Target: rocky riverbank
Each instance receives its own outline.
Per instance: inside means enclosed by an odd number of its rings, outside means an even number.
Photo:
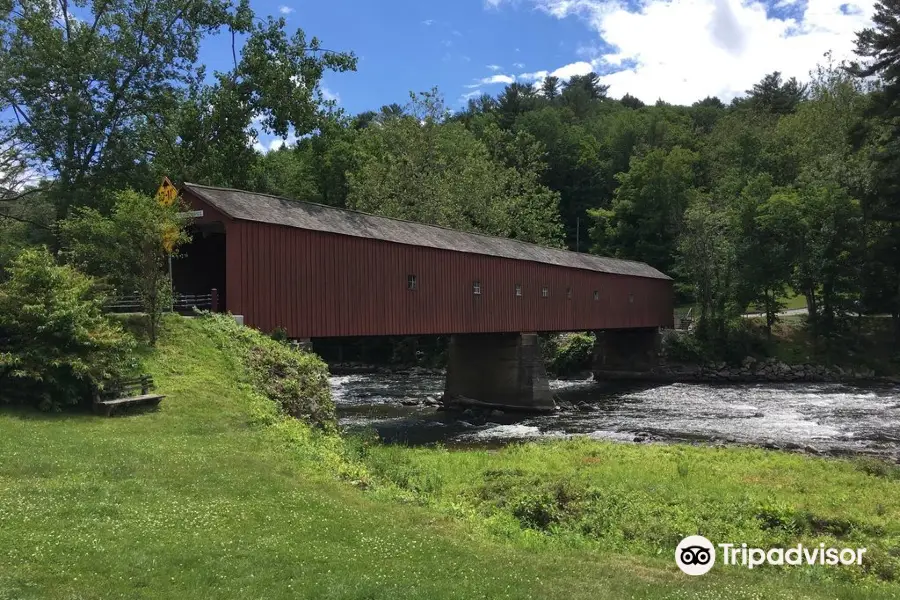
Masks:
[[[665,382],[702,383],[728,382],[767,383],[803,382],[810,383],[872,382],[885,383],[900,383],[900,378],[880,376],[870,369],[863,367],[854,369],[816,364],[788,364],[773,358],[761,360],[748,357],[739,365],[729,365],[723,362],[698,365],[668,364],[658,366],[644,372],[600,371],[595,372],[595,379],[599,381],[606,379],[635,379]]]

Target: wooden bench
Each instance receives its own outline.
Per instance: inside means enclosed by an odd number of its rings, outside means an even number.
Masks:
[[[102,412],[109,416],[118,408],[134,405],[158,405],[165,396],[150,392],[156,388],[150,375],[142,375],[134,378],[113,381],[103,393],[96,392],[94,403],[95,411]]]

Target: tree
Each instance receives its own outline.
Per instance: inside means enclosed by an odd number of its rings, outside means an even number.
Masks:
[[[169,87],[185,81],[193,67],[204,32],[220,28],[230,20],[228,4],[215,0],[197,2],[121,0],[90,4],[89,14],[78,17],[71,11],[76,7],[63,0],[17,0],[5,3],[0,29],[0,97],[15,116],[15,135],[33,151],[35,159],[46,164],[59,178],[54,193],[63,217],[71,203],[85,201],[87,177],[111,175],[111,170],[141,157],[134,145],[134,134],[146,115],[157,112],[159,99]]]
[[[593,100],[605,98],[609,89],[609,85],[600,84],[600,77],[596,72],[592,72],[585,75],[576,75],[571,77],[565,88],[568,91],[582,90],[587,93],[588,97]]]
[[[795,111],[806,95],[807,89],[806,84],[801,84],[793,77],[783,83],[780,72],[776,71],[767,75],[758,83],[754,85],[752,89],[747,91],[747,103],[752,109],[779,115],[789,114]]]
[[[352,55],[323,50],[315,37],[308,41],[302,29],[288,37],[284,19],[270,18],[264,22],[256,20],[247,23],[249,34],[232,71],[225,73],[217,73],[213,84],[192,83],[158,115],[152,116],[145,131],[148,136],[147,145],[158,147],[153,161],[159,175],[166,174],[175,179],[242,188],[252,188],[252,174],[257,157],[246,141],[263,131],[287,140],[300,138],[322,128],[327,121],[341,117],[333,102],[325,99],[318,84],[325,70],[345,71],[355,69],[356,60]]]
[[[123,373],[129,366],[133,341],[118,324],[111,322],[103,313],[104,296],[91,278],[68,266],[58,266],[44,246],[24,250],[7,268],[7,276],[0,279],[0,402],[27,402],[47,410],[88,400],[95,389],[103,387],[104,382]]]
[[[348,206],[367,212],[470,231],[515,237],[523,240],[552,245],[559,244],[558,196],[539,183],[535,165],[541,164],[542,148],[531,139],[517,136],[507,137],[498,130],[489,135],[498,143],[494,153],[461,123],[441,121],[424,115],[440,115],[442,104],[433,95],[417,96],[407,113],[417,115],[360,131],[354,147],[354,166],[348,174],[349,185]],[[505,166],[500,160],[508,160],[512,166]]]
[[[829,333],[834,330],[836,317],[848,310],[859,292],[857,278],[860,237],[858,233],[862,217],[859,203],[848,196],[845,190],[833,184],[812,184],[798,190],[788,190],[774,194],[765,207],[762,217],[766,223],[777,223],[774,228],[780,233],[782,242],[789,244],[793,261],[792,286],[806,296],[810,322],[816,334]]]
[[[677,146],[670,151],[655,149],[640,157],[633,158],[628,172],[617,174],[619,185],[610,208],[587,211],[596,220],[591,231],[598,252],[646,262],[664,272],[672,269],[684,211],[698,192],[695,188],[696,170],[700,155]]]
[[[876,295],[891,298],[889,303],[894,320],[895,345],[900,348],[900,253],[896,252],[900,245],[900,5],[895,1],[876,3],[872,20],[875,26],[858,32],[856,53],[863,61],[850,64],[850,73],[867,78],[877,76],[884,89],[874,94],[874,101],[869,113],[871,120],[869,139],[869,155],[876,167],[869,192],[863,196],[865,211],[876,224],[870,229],[881,233],[884,238],[872,245],[872,250],[878,250],[878,271],[887,277],[885,281],[890,290],[879,290]]]
[[[541,92],[546,99],[552,101],[559,97],[561,92],[561,80],[557,77],[552,75],[548,75],[541,84]]]
[[[677,271],[692,287],[699,306],[698,335],[705,340],[721,340],[725,338],[726,324],[737,312],[732,301],[734,296],[736,257],[731,226],[732,221],[727,213],[708,197],[698,194],[692,200],[684,214],[683,231],[678,240],[678,256]]]
[[[850,64],[848,70],[858,77],[865,78],[877,76],[885,83],[885,106],[891,107],[893,114],[897,114],[898,102],[900,98],[900,4],[892,0],[875,3],[875,11],[872,17],[874,27],[866,28],[857,33],[855,53],[866,62],[855,61]]]
[[[790,215],[778,210],[778,204],[769,204],[774,192],[771,175],[761,174],[752,179],[737,198],[729,204],[737,277],[734,296],[738,306],[743,310],[751,303],[761,306],[766,318],[767,333],[771,336],[771,330],[783,305],[779,302],[792,278],[795,246],[792,242],[795,238],[797,224]]]
[[[323,69],[352,67],[352,57],[323,52],[314,38],[308,45],[301,31],[287,40],[283,19],[254,24],[247,0],[235,5],[229,0],[108,0],[90,3],[61,0],[13,0],[0,7],[0,107],[13,111],[15,137],[58,179],[52,193],[61,219],[73,205],[90,204],[101,188],[152,182],[150,159],[177,175],[209,172],[230,173],[221,164],[241,169],[251,117],[259,115],[263,128],[284,136],[292,123],[302,133],[308,132],[316,108],[310,105]],[[217,74],[215,85],[203,85],[204,71],[196,66],[198,50],[205,36],[226,29],[233,35],[250,34],[241,52],[242,60],[231,74]],[[218,167],[194,166],[213,149]],[[237,156],[219,157],[237,146],[241,152]]]
[[[81,207],[60,225],[67,260],[84,272],[101,278],[113,286],[118,294],[137,292],[148,318],[148,332],[151,344],[155,344],[163,311],[171,308],[171,282],[166,271],[168,261],[189,238],[184,229],[183,220],[178,216],[179,204],[163,205],[155,199],[132,191],[124,191],[114,194],[114,208],[108,217],[89,207]]]
[[[638,98],[627,93],[620,99],[622,105],[635,110],[644,107],[645,103]]]
[[[515,120],[518,116],[535,108],[538,103],[537,93],[532,86],[516,82],[507,86],[497,99],[497,111],[501,125],[505,128],[510,128]]]

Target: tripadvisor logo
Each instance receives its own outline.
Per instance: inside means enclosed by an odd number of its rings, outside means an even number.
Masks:
[[[773,565],[820,565],[824,566],[851,565],[860,565],[867,548],[826,548],[824,543],[820,543],[818,547],[806,547],[801,544],[790,548],[773,548],[766,550],[759,548],[751,548],[744,544],[721,543],[716,546],[721,550],[722,564],[726,566],[741,566],[750,569],[766,564]],[[675,558],[677,566],[685,573],[693,576],[706,574],[716,563],[716,547],[706,537],[695,535],[684,538],[676,547]]]
[[[676,549],[675,556],[676,563],[681,570],[685,573],[693,576],[706,574],[714,565],[716,558],[716,552],[714,546],[707,538],[697,535],[684,538],[678,545]]]

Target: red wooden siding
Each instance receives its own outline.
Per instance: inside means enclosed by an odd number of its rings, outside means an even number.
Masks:
[[[227,309],[234,314],[243,314],[246,323],[266,331],[283,326],[292,338],[319,337],[537,331],[555,331],[672,326],[673,309],[672,281],[617,275],[502,258],[461,253],[253,222],[226,219]],[[407,290],[407,275],[417,276],[417,291]],[[480,280],[482,295],[473,295],[473,281]],[[522,284],[523,297],[515,297],[515,284]],[[550,298],[542,298],[541,289],[548,286]],[[594,290],[600,291],[600,300],[593,300]],[[567,298],[567,288],[572,288],[572,299]]]
[[[446,334],[453,333],[568,331],[621,328],[673,327],[673,284],[672,280],[612,274],[527,261],[459,252],[233,219],[187,193],[188,203],[205,212],[198,224],[223,222],[226,236],[226,311],[244,315],[245,323],[268,332],[282,326],[294,338],[380,335]],[[407,276],[417,277],[417,290],[407,290]],[[481,282],[481,296],[473,295],[473,281]],[[516,283],[522,285],[523,297],[515,297]],[[542,287],[549,288],[549,298],[542,297]],[[593,298],[594,289],[599,291],[599,301]],[[567,298],[567,288],[573,290],[571,299]]]

